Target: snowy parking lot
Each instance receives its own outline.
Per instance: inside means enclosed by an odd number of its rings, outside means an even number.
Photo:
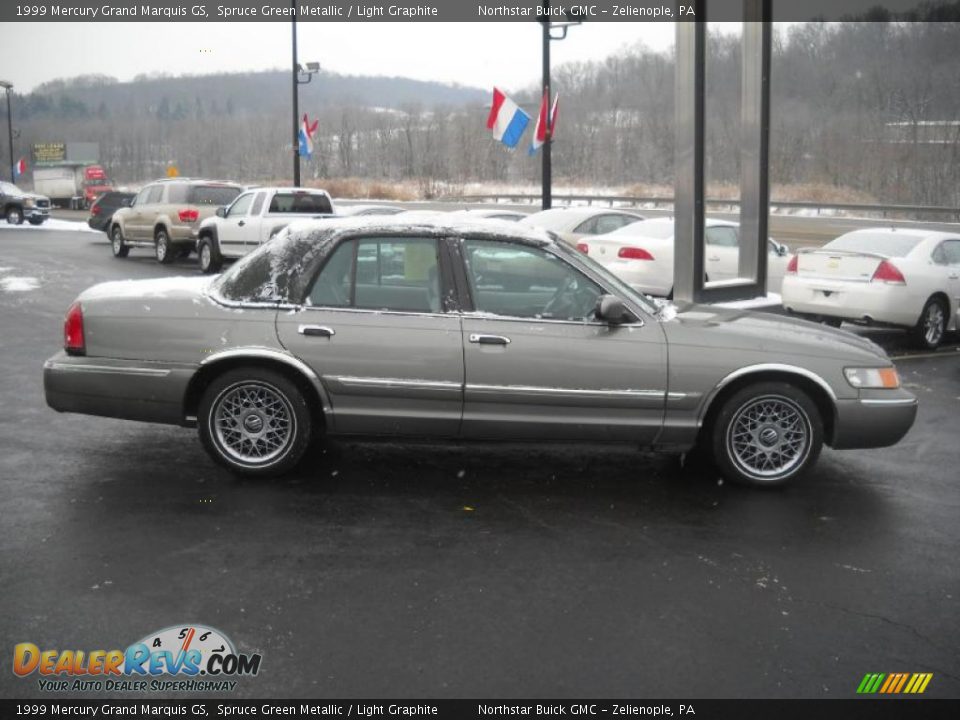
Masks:
[[[99,647],[192,618],[228,629],[239,644],[263,655],[263,672],[239,691],[249,696],[537,697],[640,696],[653,687],[665,696],[850,697],[866,671],[933,671],[927,697],[955,697],[960,690],[957,548],[959,544],[956,424],[960,402],[960,361],[955,338],[937,353],[913,354],[898,333],[875,331],[869,335],[895,353],[905,384],[920,397],[920,414],[908,437],[891,449],[835,453],[827,449],[810,477],[781,491],[765,492],[724,485],[710,468],[624,448],[328,443],[317,449],[302,469],[280,481],[238,480],[207,458],[190,430],[55,413],[43,403],[41,364],[61,346],[63,313],[80,290],[104,280],[198,274],[193,258],[164,268],[143,250],[116,261],[103,234],[52,228],[0,228],[0,326],[4,411],[0,418],[0,577],[7,578],[0,603],[0,634],[72,647]],[[8,672],[0,674],[0,688],[9,696],[39,695]]]

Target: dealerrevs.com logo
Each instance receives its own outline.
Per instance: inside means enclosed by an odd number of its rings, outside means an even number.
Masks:
[[[172,626],[151,634],[121,650],[71,650],[43,649],[30,642],[17,644],[14,649],[13,672],[23,679],[37,673],[39,690],[52,692],[71,691],[155,692],[160,691],[233,691],[239,681],[233,678],[258,675],[262,655],[238,653],[231,640],[218,630],[198,624]]]

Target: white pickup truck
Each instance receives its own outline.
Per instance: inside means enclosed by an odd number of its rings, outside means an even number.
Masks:
[[[311,217],[328,217],[334,215],[334,205],[326,190],[284,187],[280,188],[255,188],[241,194],[228,206],[219,208],[215,216],[209,217],[200,224],[197,234],[197,249],[201,270],[205,273],[219,272],[224,259],[238,258],[248,253],[275,235],[293,220]]]

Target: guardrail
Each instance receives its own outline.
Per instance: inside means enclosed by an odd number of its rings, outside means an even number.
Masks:
[[[877,214],[884,218],[896,215],[910,215],[917,219],[935,216],[951,218],[953,222],[960,222],[960,207],[907,205],[877,205],[853,203],[825,203],[801,201],[770,201],[770,207],[775,208],[816,210],[818,215],[825,211],[847,211]],[[553,201],[561,203],[607,204],[611,207],[615,204],[628,207],[647,206],[659,207],[664,206],[673,207],[674,197],[644,197],[609,195],[563,194],[553,194]],[[444,200],[466,202],[498,202],[502,201],[522,203],[540,202],[540,194],[520,193],[501,193],[452,196],[443,198]],[[740,200],[729,199],[707,198],[706,204],[712,206],[740,206]]]

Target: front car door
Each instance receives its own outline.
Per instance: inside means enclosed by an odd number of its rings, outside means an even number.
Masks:
[[[601,284],[603,278],[591,277],[575,264],[575,251],[501,240],[465,239],[459,246],[472,312],[463,312],[465,379],[463,435],[472,438],[632,441],[641,444],[652,443],[661,429],[667,392],[667,355],[664,335],[656,319],[631,315],[630,321],[616,326],[593,319],[598,297],[610,291]]]
[[[225,217],[221,219],[217,230],[220,252],[225,257],[240,257],[247,251],[245,226],[248,220],[247,214],[254,200],[255,193],[249,192],[240,195],[227,209]]]
[[[311,366],[322,380],[332,406],[333,426],[328,429],[336,434],[454,436],[458,435],[462,410],[464,368],[459,316],[441,266],[441,246],[436,238],[415,236],[344,238],[331,250],[311,285],[301,310],[277,315],[277,332],[284,347]]]

